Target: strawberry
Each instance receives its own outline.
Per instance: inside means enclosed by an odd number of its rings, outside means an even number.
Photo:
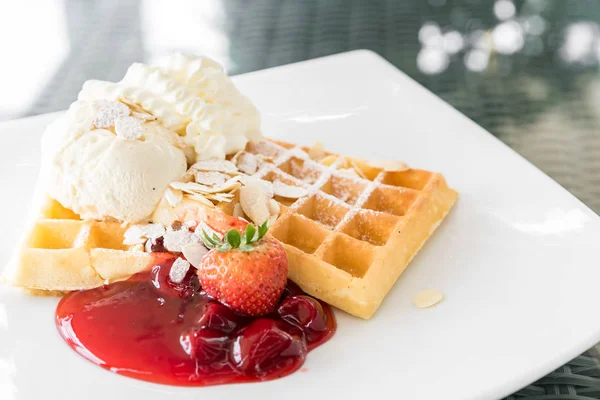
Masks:
[[[260,316],[273,312],[277,305],[287,282],[288,262],[285,251],[280,243],[276,239],[264,236],[268,228],[266,223],[257,228],[249,223],[242,235],[236,228],[228,230],[221,241],[216,235],[209,236],[207,232],[203,231],[201,236],[206,246],[212,249],[203,258],[197,272],[203,291],[235,311],[250,316]]]

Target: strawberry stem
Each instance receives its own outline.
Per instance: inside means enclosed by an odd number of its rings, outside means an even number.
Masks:
[[[203,229],[201,233],[200,237],[206,246],[211,249],[214,249],[220,252],[225,252],[235,248],[245,252],[252,251],[254,247],[264,236],[268,230],[268,222],[266,221],[257,228],[253,224],[248,224],[242,234],[236,229],[231,229],[225,233],[223,240],[213,233],[212,238],[207,231]]]

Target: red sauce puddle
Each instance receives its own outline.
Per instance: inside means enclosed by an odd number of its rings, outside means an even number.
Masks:
[[[170,255],[156,254],[156,267],[133,276],[128,280],[89,290],[70,293],[61,300],[56,311],[56,324],[61,335],[70,346],[86,359],[110,371],[150,382],[183,386],[201,386],[270,380],[288,375],[301,367],[308,352],[327,341],[335,333],[336,321],[329,306],[307,295],[289,280],[277,310],[272,314],[259,318],[251,318],[238,315],[203,293],[193,268],[182,284],[173,284],[168,277],[170,268],[175,258]]]

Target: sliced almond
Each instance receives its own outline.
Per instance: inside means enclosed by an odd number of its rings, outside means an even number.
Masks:
[[[146,238],[145,234],[141,225],[133,225],[125,231],[124,236],[123,244],[127,245],[131,245],[144,244],[147,238]]]
[[[265,193],[259,185],[251,185],[247,186],[243,186],[240,190],[240,205],[245,214],[256,224],[261,224],[267,220],[270,216],[268,208],[268,203],[269,199]]]
[[[190,167],[197,171],[210,171],[228,173],[237,173],[238,171],[237,167],[231,161],[219,159],[210,159],[197,162]]]
[[[132,116],[138,119],[145,121],[153,121],[157,119],[157,117],[153,115],[143,112],[132,112]]]
[[[271,215],[279,215],[280,211],[280,206],[278,202],[273,199],[271,199],[268,204],[268,209]]]
[[[413,299],[413,303],[416,307],[421,308],[427,308],[433,306],[438,303],[443,299],[443,294],[436,290],[423,290],[416,295]]]
[[[184,246],[191,243],[200,243],[200,238],[193,233],[188,230],[178,230],[176,231],[170,231],[165,234],[164,239],[164,246],[168,251],[173,252],[181,252]]]
[[[196,201],[206,206],[210,207],[214,207],[214,204],[208,199],[204,196],[200,194],[190,194],[185,197],[195,201]]]
[[[293,199],[302,197],[307,195],[308,193],[306,189],[302,187],[298,186],[292,186],[285,183],[279,180],[275,180],[273,183],[273,189],[275,194],[282,197]]]
[[[156,239],[160,237],[165,235],[166,231],[165,227],[164,225],[157,223],[153,223],[155,224],[149,224],[142,227],[143,230],[145,235],[148,239]]]
[[[236,196],[232,193],[205,193],[204,196],[209,199],[226,199],[231,200]]]
[[[327,156],[321,160],[320,161],[321,164],[327,166],[331,166],[338,158],[338,157],[334,155],[331,155]]]
[[[247,186],[254,185],[259,185],[263,190],[266,193],[267,197],[272,198],[274,195],[273,186],[271,182],[257,178],[253,176],[247,176],[241,175],[239,178],[242,183]]]
[[[243,151],[236,155],[232,161],[236,163],[237,168],[242,172],[246,174],[251,175],[255,173],[258,169],[259,165],[258,164],[258,159],[253,154]]]
[[[236,177],[231,178],[225,182],[219,185],[209,186],[194,182],[173,182],[169,185],[175,189],[181,190],[184,192],[192,194],[196,193],[207,194],[230,192],[238,189],[241,185],[239,182],[239,176],[234,176]]]
[[[216,231],[209,226],[203,221],[201,221],[198,225],[195,230],[195,234],[198,236],[202,235],[201,234],[203,230],[204,231],[210,236],[216,235],[219,239],[223,240],[223,235],[220,233]]]
[[[387,172],[400,172],[409,170],[409,167],[404,163],[399,161],[391,160],[377,160],[373,161],[368,161],[367,164],[374,168],[381,169]]]
[[[183,192],[180,190],[175,189],[171,188],[167,188],[165,192],[164,196],[168,203],[173,207],[175,207],[183,198]]]
[[[194,267],[199,268],[201,264],[203,258],[209,251],[203,244],[199,243],[192,243],[185,245],[182,249],[182,253],[189,263]]]
[[[272,226],[276,221],[278,219],[278,215],[276,214],[272,214],[268,219],[268,226]]]
[[[355,161],[355,160],[350,159],[350,164],[358,176],[364,179],[368,179],[367,178],[364,172],[360,167]]]
[[[169,277],[172,282],[177,283],[181,283],[189,270],[190,266],[190,262],[189,262],[182,258],[177,258],[174,263],[173,263],[169,272]]]
[[[216,185],[220,185],[226,182],[230,178],[229,175],[220,172],[208,171],[195,171],[195,181],[198,183],[209,186]]]
[[[309,150],[308,154],[311,159],[317,161],[319,161],[323,159],[326,155],[323,144],[321,142],[317,142],[313,144],[313,145]]]
[[[245,216],[245,215],[240,204],[239,203],[234,205],[232,216],[239,218],[244,218]]]

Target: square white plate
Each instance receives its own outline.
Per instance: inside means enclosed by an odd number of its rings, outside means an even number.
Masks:
[[[449,184],[461,193],[455,209],[400,278],[373,319],[365,322],[338,311],[339,330],[332,340],[308,355],[305,371],[268,383],[195,388],[180,388],[150,384],[110,373],[82,359],[62,342],[53,324],[55,298],[30,297],[7,287],[0,288],[0,400],[64,400],[197,399],[201,398],[238,399],[318,399],[330,394],[338,398],[401,397],[405,399],[489,399],[502,397],[537,379],[600,341],[600,318],[593,318],[600,303],[598,252],[600,240],[600,218],[561,187],[491,135],[371,52],[359,51],[235,77],[240,89],[254,100],[264,116],[265,135],[308,145],[319,139],[332,151],[370,158],[400,159],[415,167],[443,172]],[[0,174],[3,192],[0,198],[0,259],[7,260],[16,246],[37,175],[40,134],[56,114],[0,124]],[[433,309],[419,310],[411,305],[412,296],[426,287],[443,291],[446,299]]]

